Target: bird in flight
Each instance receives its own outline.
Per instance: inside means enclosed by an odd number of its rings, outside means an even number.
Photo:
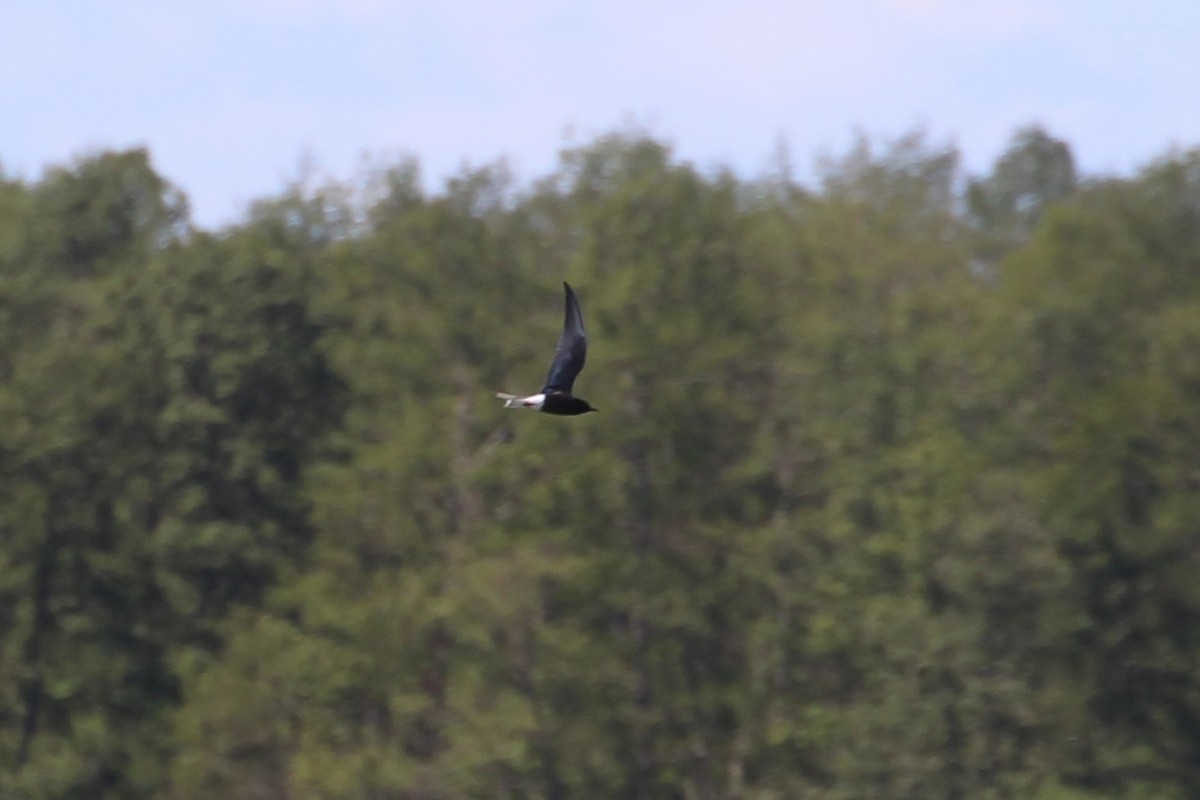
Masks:
[[[571,287],[564,280],[565,298],[565,313],[564,326],[543,388],[538,393],[524,397],[505,393],[496,393],[497,397],[505,401],[505,408],[528,408],[556,415],[572,416],[597,411],[587,401],[572,395],[574,381],[584,366],[587,350],[587,343],[583,320],[578,301]]]

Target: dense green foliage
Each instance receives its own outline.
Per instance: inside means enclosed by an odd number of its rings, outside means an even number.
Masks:
[[[558,171],[530,187],[516,186],[501,166],[465,172],[430,194],[412,162],[379,167],[350,185],[297,185],[219,233],[192,229],[185,200],[139,151],[94,154],[33,181],[0,180],[0,646],[0,796],[16,798],[397,798],[746,798],[1166,798],[1200,796],[1200,150],[1174,152],[1125,179],[1077,175],[1068,144],[1027,128],[987,175],[963,176],[956,153],[916,135],[882,146],[864,140],[803,187],[785,170],[757,181],[699,171],[639,132],[611,135],[564,154]],[[569,420],[501,409],[491,392],[537,389],[560,324],[560,279],[578,287],[592,342],[579,389],[602,413]]]

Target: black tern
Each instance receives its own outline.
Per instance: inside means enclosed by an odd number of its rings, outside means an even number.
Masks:
[[[586,333],[578,301],[571,287],[564,280],[565,298],[565,311],[564,326],[543,388],[538,393],[524,397],[505,393],[496,393],[497,397],[505,401],[505,408],[528,408],[555,415],[573,416],[596,411],[587,401],[572,395],[573,383],[585,364],[587,349]]]

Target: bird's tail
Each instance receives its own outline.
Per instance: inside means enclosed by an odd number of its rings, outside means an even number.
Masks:
[[[505,401],[505,408],[510,408],[519,405],[519,403],[513,402],[520,398],[516,395],[500,392],[496,392],[494,396]]]

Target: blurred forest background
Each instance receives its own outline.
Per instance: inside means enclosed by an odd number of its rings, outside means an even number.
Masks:
[[[424,190],[416,160],[374,164],[349,181],[300,180],[220,232],[193,228],[185,199],[142,150],[94,153],[32,179],[0,179],[0,796],[7,798],[516,799],[1200,798],[1200,150],[1173,150],[1128,177],[1077,175],[1069,144],[1036,127],[1020,129],[987,174],[967,175],[955,150],[919,133],[884,142],[865,138],[799,183],[784,156],[758,180],[694,167],[649,134],[624,129],[565,152],[555,173],[519,186],[501,164],[463,171],[436,191]],[[588,365],[576,386],[602,413],[569,420],[503,410],[491,393],[540,387],[560,327],[562,278],[576,285],[592,339]]]

